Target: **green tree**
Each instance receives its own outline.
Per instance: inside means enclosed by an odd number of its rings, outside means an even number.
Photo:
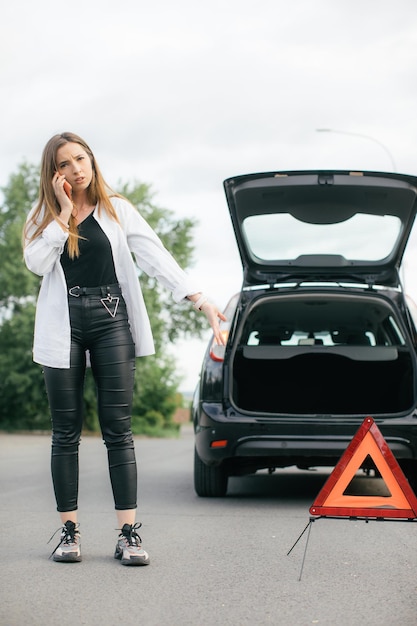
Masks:
[[[34,202],[38,192],[38,169],[24,162],[15,174],[11,175],[7,186],[2,189],[4,198],[0,210],[0,396],[2,400],[0,404],[0,427],[10,429],[22,428],[27,429],[48,428],[50,423],[48,415],[47,401],[40,367],[33,363],[31,351],[35,310],[34,303],[40,283],[39,278],[26,270],[23,261],[21,241],[23,227],[27,214]]]
[[[50,426],[49,412],[41,368],[32,362],[32,348],[35,302],[41,280],[26,269],[22,258],[21,235],[26,217],[38,194],[39,171],[36,166],[23,163],[2,190],[3,201],[0,207],[0,390],[2,401],[0,408],[0,429],[44,429]],[[167,351],[166,347],[180,337],[200,335],[204,327],[204,319],[188,304],[176,304],[167,292],[155,280],[138,272],[152,326],[157,354],[153,356],[137,359],[134,404],[132,424],[135,433],[160,434],[162,430],[171,433],[176,428],[171,419],[179,404],[178,387],[180,380],[176,374],[175,360]],[[154,204],[150,185],[136,182],[118,184],[118,191],[128,198],[155,230],[183,268],[189,267],[192,261],[193,247],[192,238],[195,222],[191,219],[177,220],[172,212]],[[92,430],[98,430],[94,384],[90,371],[86,377],[85,394],[85,428]]]
[[[7,186],[2,189],[4,200],[0,209],[0,313],[2,317],[8,312],[13,312],[14,305],[23,298],[36,295],[39,286],[39,278],[24,269],[21,243],[22,231],[26,216],[34,202],[38,192],[38,183],[39,177],[37,168],[24,162],[16,173],[11,175]]]

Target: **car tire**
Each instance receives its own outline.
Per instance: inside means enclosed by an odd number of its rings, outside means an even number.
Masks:
[[[228,475],[222,466],[207,466],[200,458],[195,448],[194,461],[194,485],[197,495],[201,497],[222,497],[226,495],[228,482]]]

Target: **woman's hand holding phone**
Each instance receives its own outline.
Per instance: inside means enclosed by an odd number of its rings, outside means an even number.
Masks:
[[[65,228],[68,228],[68,223],[73,209],[72,194],[72,188],[69,182],[65,180],[65,176],[61,175],[57,172],[56,172],[53,178],[52,183],[55,195],[61,208],[61,212],[58,218]]]

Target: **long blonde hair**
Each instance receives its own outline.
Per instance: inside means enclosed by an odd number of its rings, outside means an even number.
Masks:
[[[37,238],[41,233],[53,220],[57,220],[61,210],[52,186],[53,177],[57,170],[56,156],[58,149],[67,143],[78,143],[85,151],[91,160],[92,172],[92,179],[87,191],[88,202],[92,205],[98,205],[98,211],[105,210],[112,219],[119,221],[109,197],[120,197],[106,183],[100,171],[92,150],[82,138],[71,132],[65,132],[53,136],[48,142],[43,150],[40,175],[40,185],[38,202],[25,227],[24,236],[26,243],[30,242]],[[78,234],[77,227],[74,217],[70,215],[69,226],[68,252],[71,259],[79,256]],[[30,229],[30,236],[27,235]]]

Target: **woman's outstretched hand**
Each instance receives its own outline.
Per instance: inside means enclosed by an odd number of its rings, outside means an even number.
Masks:
[[[217,344],[221,345],[225,345],[226,342],[224,334],[221,330],[220,325],[220,321],[227,321],[226,316],[212,303],[209,300],[203,293],[201,292],[187,296],[192,303],[195,309],[203,312],[206,316],[212,329]]]
[[[225,345],[225,339],[223,334],[220,329],[220,321],[226,321],[227,319],[223,313],[219,311],[217,307],[209,301],[207,300],[201,305],[200,309],[206,316],[213,331],[214,336],[217,344],[221,345]]]

